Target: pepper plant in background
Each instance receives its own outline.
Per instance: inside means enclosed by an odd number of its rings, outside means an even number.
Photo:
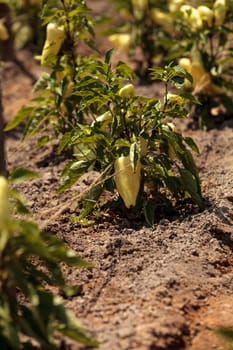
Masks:
[[[1,271],[0,280],[0,346],[2,350],[15,349],[29,350],[36,349],[47,350],[60,349],[58,334],[64,337],[68,337],[80,343],[93,347],[99,345],[84,328],[74,315],[65,308],[61,299],[51,291],[51,287],[56,287],[68,295],[74,294],[74,287],[67,286],[61,269],[61,263],[80,268],[90,266],[90,264],[84,261],[71,250],[61,241],[53,235],[45,233],[41,233],[39,228],[34,222],[19,218],[19,206],[25,214],[25,204],[14,206],[15,200],[21,201],[21,196],[10,188],[8,182],[4,177],[0,175],[0,267]],[[14,171],[10,179],[20,181],[19,175],[25,177],[27,172],[23,171]]]
[[[117,1],[113,0],[122,16],[121,20],[116,23],[117,32],[110,35],[109,39],[113,45],[126,51],[129,55],[138,57],[137,49],[141,50],[142,55],[135,72],[141,71],[140,75],[145,76],[150,68],[159,63],[174,60],[185,68],[193,77],[193,84],[187,82],[185,89],[191,90],[199,99],[201,103],[190,109],[193,116],[199,120],[199,126],[206,126],[213,115],[220,113],[230,114],[233,109],[232,96],[233,86],[232,82],[233,70],[232,38],[233,34],[233,0],[211,0],[204,3],[200,1],[195,1],[172,0],[162,3],[155,0],[139,0]]]
[[[195,106],[192,111],[192,115],[197,119],[200,127],[208,127],[213,117],[218,114],[232,115],[233,107],[232,97],[233,95],[233,40],[233,4],[232,0],[216,0],[208,3],[208,6],[199,5],[194,7],[186,5],[181,6],[180,11],[180,22],[178,23],[183,34],[180,44],[176,46],[183,49],[182,57],[179,60],[179,64],[183,66],[193,77],[193,84],[187,83],[185,88],[190,89],[199,100],[200,104]],[[177,55],[175,49],[173,54]]]
[[[40,145],[44,144],[53,138],[63,134],[78,122],[84,122],[85,118],[84,113],[80,107],[80,98],[74,93],[74,89],[78,89],[84,82],[84,80],[95,60],[95,55],[97,51],[94,46],[93,36],[94,38],[93,24],[89,14],[90,11],[83,0],[77,1],[72,1],[46,0],[43,6],[41,16],[43,24],[46,29],[46,33],[44,45],[42,49],[40,60],[42,66],[45,67],[46,72],[42,73],[41,77],[36,83],[34,88],[36,96],[29,105],[22,108],[9,126],[10,129],[27,118],[28,122],[25,132],[25,137],[34,134],[38,131],[47,131],[52,129],[53,133],[48,133],[39,140]],[[80,53],[80,48],[87,44],[91,51],[90,56],[86,56]]]
[[[3,130],[4,128],[4,115],[2,99],[2,82],[1,69],[0,72],[0,175],[2,176],[6,176],[7,174],[5,150],[5,135]]]
[[[21,49],[28,45],[31,49],[36,50],[40,49],[44,38],[44,32],[41,28],[41,23],[40,16],[37,15],[41,8],[42,0],[2,0],[0,1],[8,5],[11,10],[11,27],[10,29],[12,33],[14,41],[14,49]]]
[[[164,62],[164,58],[168,51],[168,47],[172,46],[173,42],[172,37],[173,27],[171,21],[170,14],[166,14],[167,8],[167,3],[155,0],[110,0],[116,8],[120,16],[115,21],[107,32],[109,34],[108,38],[113,46],[127,53],[136,64],[135,73],[141,78],[142,82],[150,81],[148,69],[154,65],[163,64]],[[164,30],[160,30],[160,26],[162,24]]]

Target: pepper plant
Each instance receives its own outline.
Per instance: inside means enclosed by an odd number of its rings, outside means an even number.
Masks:
[[[122,16],[121,21],[117,23],[117,32],[109,36],[109,40],[116,46],[137,57],[136,48],[140,49],[142,53],[139,65],[142,69],[143,75],[147,74],[148,69],[159,62],[168,62],[174,60],[185,68],[193,77],[193,83],[188,82],[183,88],[190,90],[199,99],[200,104],[190,107],[190,114],[197,120],[200,127],[207,127],[213,116],[222,113],[231,115],[233,109],[232,96],[233,87],[232,80],[233,71],[232,39],[233,31],[232,25],[233,15],[233,0],[210,0],[205,2],[199,1],[193,1],[173,0],[162,3],[155,0],[139,0],[117,1],[113,0]],[[136,71],[140,70],[137,66]]]
[[[34,50],[38,50],[41,46],[44,38],[44,32],[41,28],[41,23],[40,16],[38,16],[38,12],[40,12],[42,0],[3,0],[1,1],[10,7],[11,13],[11,26],[10,31],[12,32],[14,43],[14,48],[19,49],[28,46]]]
[[[233,74],[233,46],[232,42],[233,28],[232,24],[233,18],[233,4],[232,0],[217,0],[208,2],[208,6],[189,6],[185,5],[181,6],[178,24],[183,36],[177,46],[180,54],[183,48],[182,58],[178,61],[193,77],[193,84],[186,83],[185,88],[191,90],[201,103],[192,110],[193,116],[197,119],[200,127],[207,127],[214,115],[223,113],[231,115],[233,108],[232,98],[233,92],[233,84],[232,80]],[[177,53],[175,49],[173,53],[176,57]]]
[[[142,213],[149,224],[153,224],[155,217],[155,210],[159,205],[167,203],[172,206],[172,196],[177,198],[190,197],[203,209],[204,205],[201,195],[200,181],[191,150],[198,151],[197,146],[191,138],[183,136],[175,130],[175,126],[167,120],[177,117],[182,118],[187,117],[186,103],[187,96],[179,94],[170,93],[168,88],[172,85],[179,89],[187,78],[192,81],[191,76],[180,66],[167,65],[164,69],[160,68],[151,70],[151,78],[162,81],[165,87],[164,100],[152,99],[135,95],[135,86],[129,82],[122,86],[116,78],[116,72],[121,66],[117,66],[115,71],[111,69],[110,58],[111,52],[107,52],[104,63],[97,67],[96,76],[101,76],[101,82],[105,90],[105,96],[100,94],[101,87],[91,90],[86,98],[87,102],[94,101],[101,106],[101,114],[97,116],[93,115],[93,119],[88,125],[78,124],[69,132],[65,134],[60,144],[60,151],[67,146],[73,149],[74,159],[68,162],[62,174],[63,180],[60,190],[65,190],[75,183],[81,176],[91,170],[97,171],[98,175],[89,190],[82,198],[82,209],[78,220],[85,219],[90,212],[97,208],[101,194],[108,192],[113,193],[117,190],[120,200],[125,207],[138,213]]]
[[[150,82],[150,78],[148,69],[156,65],[164,63],[164,58],[167,54],[170,47],[174,44],[173,39],[173,35],[175,32],[173,26],[173,20],[171,15],[168,11],[168,2],[163,2],[156,0],[111,0],[120,15],[114,22],[109,30],[107,30],[109,41],[117,48],[127,53],[129,56],[136,64],[135,72],[140,77],[142,81],[146,81]]]
[[[24,137],[32,135],[39,131],[42,132],[52,128],[53,133],[48,133],[38,141],[41,146],[53,138],[63,134],[73,125],[79,122],[84,122],[85,118],[85,114],[80,107],[81,102],[80,98],[74,93],[74,89],[78,89],[84,82],[85,78],[95,61],[95,55],[96,51],[93,40],[94,34],[92,21],[89,15],[90,11],[83,0],[78,1],[68,0],[64,1],[54,0],[45,0],[42,10],[41,17],[43,25],[46,29],[46,34],[45,41],[40,59],[42,67],[45,67],[46,72],[42,73],[41,77],[36,83],[34,88],[36,96],[29,105],[22,108],[7,129],[12,128],[25,119],[29,120],[25,129]],[[92,51],[91,56],[86,56],[79,52],[82,45],[87,45]]]
[[[80,258],[75,252],[71,250],[61,241],[53,235],[45,233],[41,233],[39,228],[35,222],[20,218],[19,211],[25,213],[26,208],[19,193],[12,190],[4,177],[0,175],[0,267],[1,271],[0,280],[0,346],[2,350],[30,350],[35,349],[51,350],[60,349],[58,334],[64,338],[68,337],[80,343],[93,347],[98,346],[98,342],[88,333],[72,312],[65,308],[61,299],[53,293],[51,288],[55,288],[69,296],[75,292],[74,288],[66,284],[61,268],[61,263],[79,268],[91,266],[87,262]],[[30,172],[18,169],[11,173],[10,180],[19,182],[20,178],[28,177]]]

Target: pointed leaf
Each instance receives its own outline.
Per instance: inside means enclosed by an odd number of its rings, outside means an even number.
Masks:
[[[114,48],[112,48],[106,52],[105,57],[105,63],[109,64],[111,60],[112,55],[114,50]]]
[[[145,205],[143,210],[146,221],[147,222],[149,226],[153,226],[155,219],[155,210],[157,206],[157,205],[156,201],[152,200],[148,200]]]
[[[204,204],[201,195],[199,194],[198,185],[195,176],[188,170],[183,168],[179,169],[179,170],[184,188],[191,196],[193,200],[197,203],[201,210],[205,209],[204,208]]]
[[[16,115],[7,125],[4,129],[5,131],[9,131],[13,129],[21,123],[27,118],[30,116],[33,111],[35,107],[33,106],[24,106]]]
[[[39,177],[38,173],[32,170],[24,168],[16,168],[12,170],[11,171],[9,177],[9,181],[17,184],[22,182],[26,180],[37,178]]]

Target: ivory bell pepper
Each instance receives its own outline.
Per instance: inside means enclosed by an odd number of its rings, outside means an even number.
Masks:
[[[46,32],[46,38],[44,46],[42,52],[41,60],[41,64],[44,65],[48,56],[52,54],[56,55],[59,51],[65,38],[65,30],[63,25],[59,26],[56,22],[52,22],[47,25]]]
[[[203,27],[203,23],[199,13],[197,9],[189,5],[182,5],[180,9],[181,13],[183,17],[186,22],[186,24],[190,27],[191,31],[195,32],[197,30]]]
[[[134,170],[130,160],[130,156],[122,156],[116,159],[114,166],[115,170],[115,181],[117,190],[123,200],[126,207],[129,208],[136,205],[136,201],[139,191],[140,187],[141,175],[141,163],[139,162],[134,172]]]
[[[140,11],[144,11],[145,9],[148,5],[148,0],[132,0],[132,3],[133,7],[139,9]]]
[[[157,8],[152,8],[150,12],[150,15],[152,19],[156,24],[161,26],[165,32],[169,33],[170,34],[174,33],[174,23],[172,15],[170,13],[161,11]]]
[[[120,96],[127,99],[128,98],[132,98],[135,94],[135,88],[133,84],[129,83],[122,87],[119,91],[119,96]]]
[[[117,34],[113,34],[108,37],[108,39],[111,43],[122,51],[127,53],[130,47],[132,42],[132,38],[130,34],[128,33],[121,33]]]
[[[193,78],[193,83],[191,84],[187,80],[186,85],[187,87],[192,86],[194,94],[200,94],[200,93],[208,95],[215,95],[224,93],[224,89],[223,88],[216,85],[212,82],[212,78],[209,72],[207,72],[204,68],[202,63],[200,59],[194,58],[192,61],[188,58],[182,58],[179,60],[179,64],[191,74]]]
[[[101,123],[101,128],[102,130],[106,129],[106,128],[112,121],[113,116],[111,112],[112,111],[108,111],[99,116],[92,122],[92,125],[93,127],[96,122]]]
[[[0,41],[1,39],[3,41],[8,40],[9,36],[8,30],[7,29],[2,20],[0,20]]]
[[[214,15],[213,10],[206,6],[202,5],[200,7],[199,5],[197,9],[201,19],[202,19],[203,22],[207,23],[207,24],[210,28],[213,23],[213,21]]]
[[[185,3],[185,0],[170,0],[168,4],[169,13],[170,12],[174,12],[179,10],[181,6]]]
[[[221,26],[224,22],[226,14],[226,1],[224,0],[216,0],[213,6],[214,18],[214,24],[217,26]]]
[[[10,211],[11,213],[10,207],[10,203],[8,198],[9,192],[8,183],[4,176],[0,176],[0,232],[5,229],[8,222],[10,218]]]
[[[143,18],[144,14],[145,11],[147,6],[148,6],[148,0],[131,0],[132,2],[134,14],[137,19],[141,20]]]

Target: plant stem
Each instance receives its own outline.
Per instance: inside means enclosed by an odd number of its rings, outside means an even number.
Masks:
[[[168,96],[168,83],[166,80],[164,88],[164,95],[165,99],[163,108],[162,112],[165,113],[168,101],[167,94]]]
[[[0,70],[0,175],[7,176],[6,162],[5,153],[5,137],[3,129],[4,129],[4,120],[3,113],[2,94],[2,73]]]
[[[9,6],[6,4],[1,2],[0,5],[0,18],[3,19],[4,19],[4,23],[7,29],[9,36],[7,40],[1,42],[1,60],[12,60],[14,57],[14,43],[13,34],[11,28],[11,14]]]
[[[70,60],[70,64],[72,67],[72,80],[75,87],[76,82],[75,77],[77,68],[75,48],[75,43],[74,36],[71,30],[69,15],[70,10],[71,12],[70,5],[68,8],[68,4],[66,4],[64,0],[61,0],[64,11],[66,15],[66,20],[67,28],[66,35],[69,48],[71,55]],[[78,117],[78,110],[77,106],[75,106],[74,111],[76,119],[80,119]],[[72,124],[74,124],[78,121],[76,120],[72,120],[72,118],[69,118],[71,123]]]

